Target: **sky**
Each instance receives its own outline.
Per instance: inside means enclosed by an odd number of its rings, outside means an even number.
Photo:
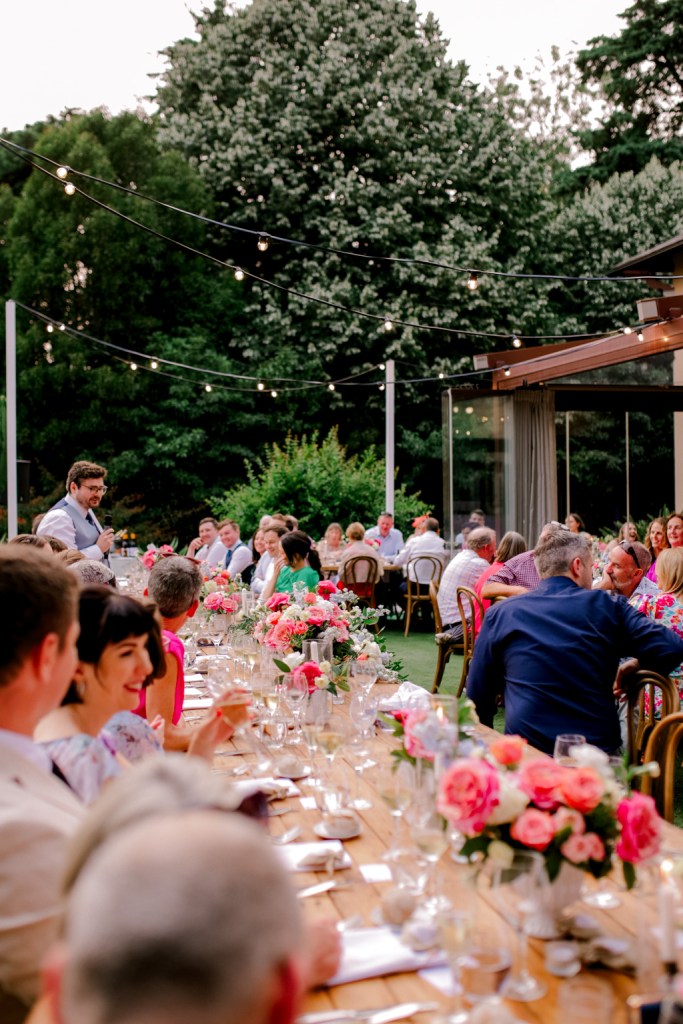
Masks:
[[[0,127],[15,130],[51,114],[57,117],[66,107],[89,109],[104,105],[113,113],[136,108],[155,88],[148,74],[163,71],[164,63],[157,53],[175,40],[192,35],[195,27],[189,10],[199,10],[209,0],[118,0],[115,4],[92,0],[77,4],[59,4],[52,0],[33,0],[21,3],[3,0],[0,4],[0,37],[3,41],[3,58],[0,62]],[[542,0],[416,0],[419,14],[431,10],[440,22],[444,36],[450,40],[449,57],[468,62],[473,80],[481,81],[498,66],[531,68],[538,53],[548,62],[551,45],[558,45],[564,53],[582,46],[588,39],[600,34],[615,35],[623,25],[617,15],[629,5],[629,0],[573,0],[569,3],[552,3]]]

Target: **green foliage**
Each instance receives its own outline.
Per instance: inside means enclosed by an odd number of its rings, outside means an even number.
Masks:
[[[212,506],[217,517],[230,516],[240,523],[244,535],[255,530],[262,515],[278,511],[294,514],[299,518],[301,527],[316,538],[322,535],[331,521],[338,521],[345,526],[354,520],[369,525],[374,524],[385,503],[384,463],[371,446],[358,455],[351,455],[339,442],[336,430],[332,430],[319,444],[317,434],[299,439],[289,435],[282,444],[274,443],[263,457],[257,459],[255,465],[246,464],[248,481],[213,499]],[[430,510],[417,496],[408,494],[402,486],[395,493],[395,519],[397,526],[405,532],[414,517]]]

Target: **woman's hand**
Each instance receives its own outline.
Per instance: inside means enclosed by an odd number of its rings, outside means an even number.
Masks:
[[[217,746],[227,741],[234,735],[235,729],[231,723],[226,721],[219,711],[212,716],[208,718],[194,731],[188,747],[188,754],[201,757],[211,763]]]

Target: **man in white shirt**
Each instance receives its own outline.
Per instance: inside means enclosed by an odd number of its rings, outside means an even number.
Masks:
[[[3,625],[3,641],[0,647],[0,874],[0,1021],[19,1019],[39,993],[40,970],[45,955],[57,936],[61,910],[61,883],[68,845],[86,810],[66,783],[59,778],[45,748],[32,742],[33,733],[39,720],[59,705],[71,681],[77,662],[77,579],[62,565],[29,546],[0,545],[0,619]]]
[[[443,635],[457,640],[463,636],[463,629],[456,597],[457,587],[464,586],[474,589],[476,582],[492,561],[496,548],[496,536],[494,531],[486,527],[480,527],[471,531],[467,539],[467,547],[453,558],[444,571],[438,594],[438,604],[444,631]]]
[[[226,554],[226,548],[219,537],[219,523],[214,517],[206,517],[199,522],[198,535],[188,546],[187,555],[202,561],[206,561],[210,566],[215,567],[222,565]]]
[[[234,520],[223,520],[219,525],[219,538],[226,551],[222,564],[223,568],[229,571],[232,578],[243,573],[252,564],[253,558],[252,553],[249,548],[240,538],[240,527]]]
[[[409,539],[402,551],[397,555],[394,561],[394,565],[407,565],[409,575],[411,580],[427,587],[432,577],[432,566],[430,562],[419,563],[415,566],[409,564],[411,560],[423,556],[431,556],[437,558],[443,564],[447,557],[445,543],[439,535],[439,521],[429,516],[424,522],[424,532]],[[405,585],[401,585],[403,590]]]
[[[365,540],[379,541],[378,552],[383,558],[392,558],[398,554],[403,546],[403,535],[398,529],[394,528],[394,519],[392,513],[384,511],[378,516],[377,526],[366,531]]]
[[[107,472],[102,466],[86,461],[78,461],[71,466],[66,479],[66,496],[50,508],[41,521],[36,531],[38,535],[53,536],[66,544],[68,548],[80,550],[86,558],[101,561],[108,561],[108,553],[114,540],[114,531],[110,528],[103,529],[94,514],[107,490],[104,481]]]

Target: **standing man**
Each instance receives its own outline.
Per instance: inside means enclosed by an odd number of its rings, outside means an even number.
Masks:
[[[213,567],[222,566],[226,553],[226,549],[219,536],[219,523],[214,517],[206,517],[199,522],[198,537],[192,540],[188,546],[187,555],[206,562]]]
[[[225,556],[222,565],[224,569],[229,571],[231,578],[243,573],[252,564],[253,556],[249,548],[240,538],[240,527],[234,520],[224,520],[219,525],[219,538],[226,550]]]
[[[68,548],[80,550],[86,558],[108,562],[108,553],[114,540],[114,531],[110,528],[103,529],[94,514],[94,509],[98,508],[107,488],[104,482],[106,471],[103,467],[88,461],[77,461],[71,467],[67,475],[65,496],[49,509],[37,528],[37,534],[53,536],[65,543]]]
[[[377,526],[369,529],[365,535],[365,539],[372,541],[379,540],[378,553],[385,558],[391,558],[397,555],[403,546],[403,537],[401,531],[395,528],[393,514],[385,511],[378,516]]]
[[[0,545],[0,617],[3,633],[0,655],[0,1021],[20,1020],[39,992],[40,970],[45,955],[57,936],[61,911],[61,882],[69,841],[86,811],[69,786],[56,775],[46,748],[33,742],[32,735],[39,720],[60,705],[77,665],[77,579],[65,566],[27,545]]]

